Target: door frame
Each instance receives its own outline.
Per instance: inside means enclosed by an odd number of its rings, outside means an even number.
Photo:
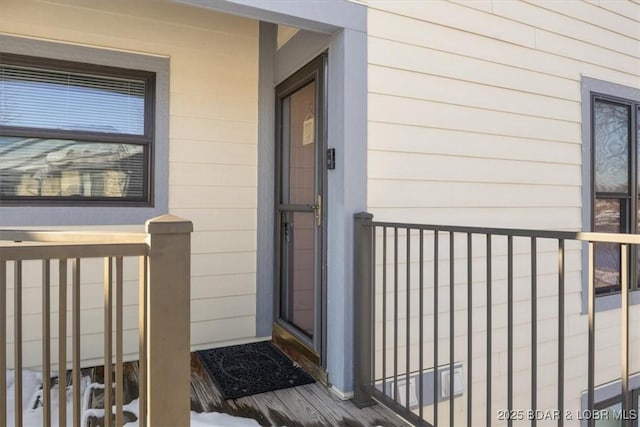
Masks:
[[[367,210],[367,181],[368,79],[366,6],[346,1],[339,0],[333,8],[310,8],[306,2],[294,2],[290,4],[306,9],[304,25],[291,19],[288,15],[275,18],[271,15],[259,23],[258,142],[258,165],[256,283],[256,303],[255,339],[265,339],[273,335],[274,269],[274,215],[275,147],[275,85],[283,81],[297,68],[322,52],[328,49],[327,98],[327,138],[329,148],[335,149],[335,169],[329,170],[326,204],[328,212],[327,233],[327,310],[325,335],[326,367],[333,390],[341,397],[348,398],[353,390],[354,354],[353,344],[355,334],[353,320],[354,294],[353,257],[353,214]],[[277,25],[271,22],[302,28],[287,44],[277,49]],[[347,29],[339,23],[330,33],[314,26],[317,21],[327,22],[325,14],[330,12],[341,18],[348,16]],[[268,9],[273,3],[265,4]]]
[[[302,67],[275,88],[275,132],[274,227],[274,298],[273,303],[274,335],[281,335],[279,342],[291,347],[292,352],[287,352],[295,358],[297,352],[307,359],[303,362],[311,362],[313,371],[317,371],[319,377],[325,377],[326,360],[327,270],[327,194],[328,178],[326,157],[327,149],[327,65],[328,53],[325,51]],[[316,246],[320,253],[316,255],[316,266],[314,274],[314,335],[311,340],[295,327],[280,317],[281,297],[282,286],[280,273],[282,260],[280,204],[282,187],[282,100],[313,81],[316,83],[316,128],[315,132],[316,146],[316,178],[322,202],[320,208],[321,224],[317,234],[319,241]]]

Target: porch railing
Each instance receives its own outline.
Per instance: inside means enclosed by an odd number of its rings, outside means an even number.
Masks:
[[[548,231],[376,222],[371,214],[362,213],[355,215],[355,383],[355,403],[363,406],[379,401],[417,425],[480,426],[546,423],[593,426],[597,418],[619,419],[623,426],[636,425],[638,402],[631,402],[630,377],[640,371],[639,329],[629,327],[631,315],[638,325],[638,307],[630,304],[629,275],[626,267],[640,242],[640,235]],[[595,254],[598,245],[607,245],[614,253],[614,268],[609,272],[620,285],[619,308],[596,313]],[[603,383],[618,388],[622,410],[614,414],[599,410],[594,396]],[[596,318],[601,319],[602,329],[596,330]],[[585,289],[587,296],[583,307],[582,296]]]
[[[137,351],[127,348],[126,359],[139,359],[139,425],[162,426],[188,425],[190,405],[190,361],[189,357],[190,299],[190,244],[191,222],[168,215],[147,221],[145,233],[72,232],[23,230],[19,231],[0,230],[0,317],[3,321],[0,333],[0,425],[7,425],[8,412],[14,414],[16,426],[23,426],[23,368],[31,367],[42,371],[41,407],[43,427],[54,425],[80,427],[83,423],[81,385],[81,368],[104,365],[104,426],[123,426],[123,365],[125,358],[125,332],[123,310],[125,292],[130,293],[126,286],[138,287],[131,294],[138,294]],[[83,294],[90,285],[101,281],[102,285],[103,327],[99,332],[102,337],[102,361],[96,362],[95,355],[84,354],[81,316],[96,296],[85,298]],[[31,321],[34,313],[33,301],[40,301],[39,314],[41,325],[38,334],[32,321],[26,326],[27,310]],[[58,375],[58,404],[54,406],[52,396],[52,372]],[[13,371],[13,396],[7,396],[7,372]],[[95,268],[95,259],[103,259],[103,268]],[[67,384],[67,371],[70,367],[72,384]],[[71,403],[66,400],[69,386],[72,390]],[[4,326],[13,321],[13,333]],[[13,408],[9,406],[8,397],[14,400]],[[39,335],[39,349],[34,334]],[[68,339],[72,350],[68,355]],[[24,339],[25,332],[30,336],[29,340]],[[67,413],[68,402],[72,410]]]

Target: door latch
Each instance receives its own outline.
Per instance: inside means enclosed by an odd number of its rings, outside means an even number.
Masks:
[[[310,208],[314,209],[315,217],[317,226],[321,226],[322,224],[322,199],[321,195],[317,195],[317,197],[316,204],[312,205],[306,205]]]
[[[291,234],[291,229],[293,224],[290,222],[286,221],[283,223],[283,227],[284,241],[286,242],[290,242]]]
[[[316,225],[321,227],[322,223],[322,196],[318,194],[317,197],[317,201],[315,210],[316,220]]]

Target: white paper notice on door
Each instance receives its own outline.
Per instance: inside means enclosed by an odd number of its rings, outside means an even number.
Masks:
[[[315,128],[315,119],[313,114],[308,114],[303,123],[303,132],[302,145],[308,145],[314,143]]]

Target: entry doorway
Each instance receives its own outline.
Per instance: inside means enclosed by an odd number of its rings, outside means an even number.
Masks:
[[[276,255],[275,260],[276,281],[274,328],[273,336],[274,342],[319,380],[326,382],[324,350],[325,346],[326,270],[326,209],[325,196],[327,169],[326,164],[326,77],[327,55],[323,53],[276,87],[276,177],[275,200]]]

